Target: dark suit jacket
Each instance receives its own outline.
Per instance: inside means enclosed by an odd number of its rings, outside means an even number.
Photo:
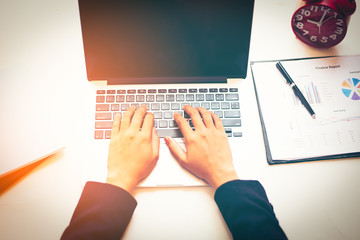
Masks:
[[[136,200],[126,191],[113,185],[93,182],[88,182],[85,187],[81,197],[72,217],[69,225],[64,232],[61,239],[120,239],[126,228],[131,218],[137,204]],[[233,235],[234,239],[287,239],[279,224],[272,207],[268,200],[264,189],[258,181],[249,181],[235,180],[224,184],[218,188],[215,194],[215,200],[230,230]]]

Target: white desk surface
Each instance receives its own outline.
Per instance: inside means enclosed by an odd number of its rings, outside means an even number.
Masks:
[[[59,111],[63,111],[62,127],[66,141],[66,149],[43,164],[23,180],[0,197],[0,239],[58,239],[69,222],[82,190],[79,172],[79,163],[83,154],[77,136],[82,134],[82,116],[75,111],[85,103],[81,90],[89,87],[86,77],[77,0],[16,0],[10,1],[0,0],[0,81],[6,81],[4,77],[15,73],[25,79],[39,79],[53,82],[61,94],[63,105]],[[360,159],[336,160],[274,166],[269,166],[266,160],[250,71],[246,80],[241,80],[240,84],[242,97],[249,103],[246,108],[242,109],[244,125],[248,126],[249,139],[253,146],[253,153],[246,159],[241,159],[237,165],[240,177],[244,179],[257,179],[263,184],[282,227],[290,239],[360,239]],[[230,234],[213,199],[214,191],[208,187],[193,187],[191,188],[157,188],[137,189],[135,195],[138,202],[138,206],[123,239],[232,239]],[[250,54],[250,61],[320,56],[360,54],[360,9],[352,16],[347,35],[343,42],[331,49],[318,50],[308,47],[297,40],[291,30],[290,19],[297,4],[297,0],[256,0]]]

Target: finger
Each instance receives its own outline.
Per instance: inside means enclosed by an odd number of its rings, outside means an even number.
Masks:
[[[135,112],[130,125],[131,128],[137,131],[139,131],[143,122],[145,114],[146,114],[146,107],[147,106],[143,105],[142,106],[138,108]]]
[[[141,131],[145,133],[146,135],[146,136],[150,137],[152,133],[153,129],[154,121],[154,117],[153,113],[149,113],[149,112],[145,115]]]
[[[186,168],[186,160],[187,158],[186,153],[180,145],[176,142],[175,142],[173,138],[166,136],[164,140],[171,153],[174,157],[179,163],[182,166]]]
[[[215,113],[211,112],[211,115],[213,119],[215,126],[216,129],[223,130],[224,132],[224,128],[221,120]]]
[[[198,110],[200,113],[202,117],[204,123],[207,128],[212,128],[216,127],[214,125],[213,119],[210,112],[204,108],[200,107],[199,109],[198,107]]]
[[[186,120],[178,113],[174,113],[174,119],[182,133],[185,139],[192,134],[193,134],[193,131],[189,124],[187,120]]]
[[[128,129],[129,127],[133,116],[136,108],[133,106],[131,106],[124,114],[121,120],[120,128],[120,132],[122,132]]]
[[[198,110],[191,106],[187,105],[185,105],[184,108],[184,110],[191,118],[195,128],[196,129],[204,128],[205,126],[202,120],[199,112],[198,111]]]
[[[155,128],[152,128],[152,143],[153,153],[153,157],[157,160],[159,157],[159,151],[160,141],[159,137]]]
[[[118,134],[120,130],[121,114],[122,113],[117,113],[114,118],[114,120],[111,133],[111,138],[115,137],[117,134],[118,136]]]

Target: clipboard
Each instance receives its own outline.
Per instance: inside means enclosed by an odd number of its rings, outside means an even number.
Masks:
[[[360,157],[360,102],[357,98],[358,93],[360,97],[360,55],[354,56],[331,56],[327,57],[260,61],[255,61],[250,63],[254,86],[262,129],[267,160],[270,165],[302,162]],[[280,60],[297,85],[304,86],[301,90],[317,113],[318,119],[312,121],[310,116],[296,98],[275,65]],[[321,135],[324,130],[335,130],[339,132],[334,135],[328,134],[323,136],[328,145],[328,149],[321,145],[321,141],[316,142],[314,147],[306,148],[306,141],[319,139],[317,135]],[[278,138],[284,137],[283,146],[278,146],[283,142],[275,136],[276,131],[281,131]],[[314,131],[307,134],[301,134],[300,127],[307,131]],[[345,140],[337,142],[333,139],[335,135]],[[329,107],[333,102],[337,103],[334,109],[330,111]],[[333,94],[327,93],[326,88],[332,89]],[[288,113],[282,113],[280,109],[286,109]],[[280,123],[274,123],[273,127],[271,123],[277,119]],[[286,99],[286,103],[278,102]],[[300,136],[292,136],[292,133],[297,134]],[[277,114],[282,115],[277,118]]]

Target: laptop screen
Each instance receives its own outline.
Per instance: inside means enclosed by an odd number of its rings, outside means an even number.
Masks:
[[[254,0],[159,0],[155,1],[141,0],[79,0],[79,5],[85,57],[88,80],[108,80],[108,84],[129,84],[163,83],[186,82],[217,82],[226,81],[226,78],[246,78]]]

